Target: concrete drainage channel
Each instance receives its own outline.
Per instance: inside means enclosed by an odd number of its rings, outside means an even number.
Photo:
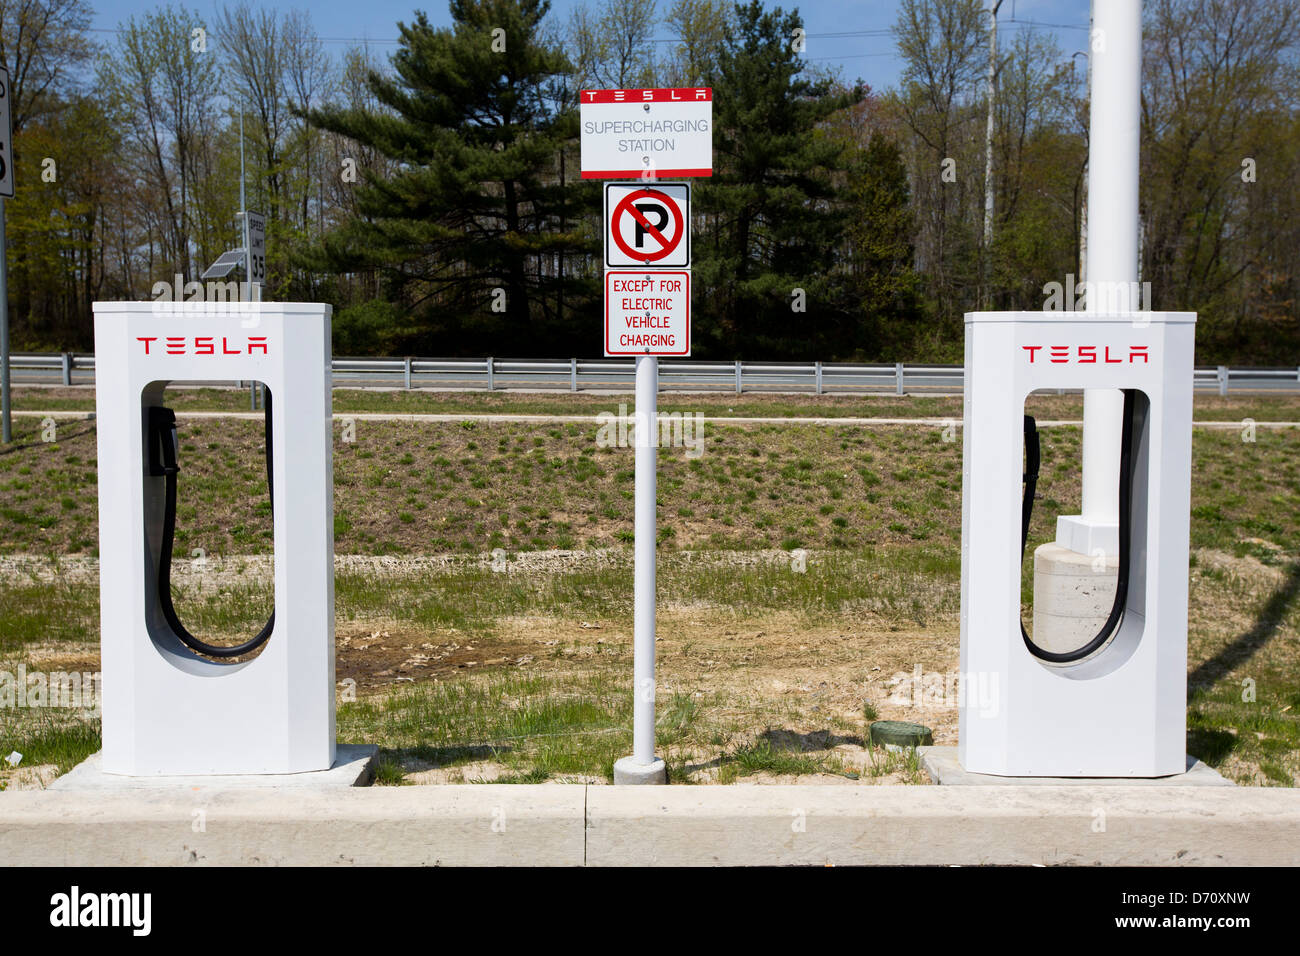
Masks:
[[[310,785],[205,778],[96,785],[93,758],[51,790],[0,794],[0,858],[10,865],[539,865],[566,866],[683,865],[1280,865],[1300,863],[1300,791],[1232,787],[1208,769],[1178,785],[1159,781],[976,786],[880,787],[737,785],[714,787],[634,787],[567,785],[365,787],[370,748],[340,748],[341,764]]]

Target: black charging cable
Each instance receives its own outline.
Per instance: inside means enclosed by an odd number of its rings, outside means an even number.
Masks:
[[[209,644],[192,635],[179,619],[173,604],[170,579],[176,522],[178,461],[177,452],[176,418],[173,410],[162,406],[153,406],[148,409],[147,435],[149,476],[165,478],[165,508],[157,578],[158,599],[164,617],[173,632],[186,646],[199,653],[213,658],[232,658],[254,652],[268,640],[274,628],[275,617],[274,610],[263,628],[252,638],[240,644],[225,646]],[[274,518],[272,396],[269,388],[264,388],[264,426],[268,493]]]
[[[1117,631],[1126,609],[1131,565],[1131,549],[1132,493],[1134,458],[1132,449],[1136,403],[1136,390],[1125,389],[1124,399],[1119,482],[1119,564],[1115,599],[1106,621],[1099,632],[1087,643],[1071,651],[1057,652],[1045,650],[1033,642],[1021,621],[1021,634],[1028,650],[1039,659],[1054,664],[1073,663],[1088,657],[1105,645]],[[1022,518],[1022,564],[1026,553],[1029,528],[1041,462],[1041,445],[1035,420],[1032,416],[1024,415],[1025,471],[1023,475]]]

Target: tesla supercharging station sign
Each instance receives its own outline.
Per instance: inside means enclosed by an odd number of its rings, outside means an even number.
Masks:
[[[1191,440],[1195,313],[1143,312],[1111,314],[1023,312],[966,315],[963,477],[959,762],[967,771],[1012,776],[1152,777],[1184,773]],[[1120,577],[1113,614],[1094,640],[1074,654],[1043,651],[1021,625],[1022,501],[1026,397],[1038,389],[1117,389],[1125,391],[1125,422],[1120,474]]]
[[[98,302],[94,303],[100,540],[103,769],[110,773],[141,776],[159,775],[288,773],[329,769],[335,759],[335,726],[330,305],[267,303]],[[161,588],[170,580],[168,556],[175,519],[175,482],[185,476],[186,462],[162,399],[169,382],[259,380],[274,400],[268,403],[272,494],[274,613],[257,656],[223,661],[199,652]],[[187,553],[177,556],[180,561],[206,560]]]
[[[615,179],[708,177],[712,172],[712,88],[662,88],[621,90],[587,90],[580,93],[580,141],[582,178]]]
[[[636,358],[634,539],[634,703],[633,754],[614,763],[615,784],[666,783],[665,761],[655,757],[655,625],[658,357],[691,355],[690,184],[659,182],[660,177],[682,178],[712,175],[712,89],[585,90],[579,95],[582,178],[633,180],[607,184],[605,191],[605,259],[603,355]]]

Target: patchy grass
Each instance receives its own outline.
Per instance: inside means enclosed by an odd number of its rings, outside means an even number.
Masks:
[[[378,742],[384,748],[380,783],[607,781],[614,761],[630,748],[631,566],[626,553],[514,558],[500,572],[477,560],[387,562],[371,558],[341,558],[337,579],[337,672],[345,698],[339,710],[340,738]],[[916,782],[921,772],[900,756],[863,747],[866,728],[875,719],[915,719],[933,728],[937,743],[955,742],[956,710],[898,694],[896,681],[914,672],[950,674],[958,668],[957,564],[950,553],[900,545],[887,549],[811,552],[801,573],[782,552],[664,553],[660,567],[658,747],[677,783],[782,782],[800,779],[853,783]],[[1300,773],[1297,677],[1300,673],[1300,565],[1205,549],[1195,552],[1191,576],[1188,750],[1244,785],[1293,785]],[[24,587],[55,589],[84,605],[78,624],[58,633],[21,633],[0,668],[95,670],[95,590],[85,582],[93,565],[66,560],[57,579]],[[185,582],[189,599],[215,594],[230,605],[228,616],[201,617],[198,601],[181,612],[215,627],[255,616],[236,607],[268,600],[267,586],[230,564]],[[85,718],[70,712],[7,711],[0,746],[27,754],[52,722],[66,727]]]
[[[101,748],[101,743],[98,719],[60,724],[50,722],[29,728],[22,740],[14,741],[14,745],[20,745],[23,758],[22,765],[56,765],[62,774]],[[7,753],[18,746],[11,747],[9,743],[0,741],[0,748]]]
[[[1275,553],[1267,562],[1249,553],[1243,556],[1222,552],[1197,552],[1191,573],[1192,604],[1189,613],[1189,631],[1188,750],[1241,784],[1294,786],[1300,775],[1300,582],[1300,560],[1281,561]]]
[[[75,642],[87,640],[98,633],[98,582],[84,577],[76,581],[57,574],[48,580],[0,578],[0,660],[21,650],[24,645],[32,641]]]
[[[753,391],[738,395],[721,392],[684,392],[664,388],[660,403],[716,416],[761,417],[820,417],[947,418],[962,421],[961,395],[791,394]],[[524,392],[520,391],[471,392],[334,388],[333,403],[335,413],[592,415],[616,409],[619,402],[631,402],[631,393]],[[1197,421],[1293,421],[1300,420],[1300,393],[1237,393],[1223,398],[1212,392],[1197,392],[1194,398]],[[94,386],[58,387],[14,386],[14,409],[25,411],[94,411]],[[250,407],[247,390],[202,387],[172,389],[169,401],[176,410],[248,412]],[[1044,419],[1079,420],[1083,414],[1081,393],[1061,395],[1041,394],[1032,397],[1027,411]]]
[[[341,554],[389,555],[618,548],[631,543],[633,449],[597,447],[595,424],[534,425],[467,420],[463,423],[356,422],[356,442],[335,442],[335,550]],[[661,547],[666,550],[845,549],[912,543],[931,549],[959,547],[961,445],[935,426],[862,426],[706,425],[702,455],[691,459],[681,447],[660,450]],[[1248,443],[1235,431],[1195,431],[1192,532],[1195,546],[1293,553],[1300,549],[1300,524],[1285,519],[1300,507],[1300,430],[1262,430]],[[180,430],[182,468],[176,546],[179,556],[269,553],[272,545],[259,421],[183,419]],[[0,540],[8,553],[95,554],[97,546],[96,473],[93,423],[67,423],[54,444],[39,441],[37,421],[18,419],[16,446],[0,458]],[[1043,464],[1032,541],[1053,537],[1055,515],[1078,511],[1080,429],[1061,426],[1043,431]]]

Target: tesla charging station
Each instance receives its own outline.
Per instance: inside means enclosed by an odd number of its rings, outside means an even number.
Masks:
[[[1109,314],[1031,312],[966,315],[960,666],[964,682],[979,681],[992,692],[992,702],[964,693],[959,706],[959,762],[966,771],[1011,776],[1157,777],[1184,772],[1191,441],[1195,313],[1134,312]],[[1119,578],[1114,608],[1096,636],[1072,651],[1044,651],[1025,631],[1020,619],[1021,571],[1036,468],[1036,432],[1023,414],[1027,395],[1038,389],[1118,389],[1124,392],[1124,420],[1120,451]]]
[[[265,303],[98,302],[94,304],[100,537],[103,770],[123,775],[276,774],[329,769],[335,758],[335,726],[330,305]],[[218,647],[190,634],[172,606],[169,583],[177,481],[184,479],[184,455],[179,452],[173,414],[162,406],[167,384],[213,380],[262,382],[268,394],[265,423],[274,538],[274,614],[261,631],[237,647]]]

